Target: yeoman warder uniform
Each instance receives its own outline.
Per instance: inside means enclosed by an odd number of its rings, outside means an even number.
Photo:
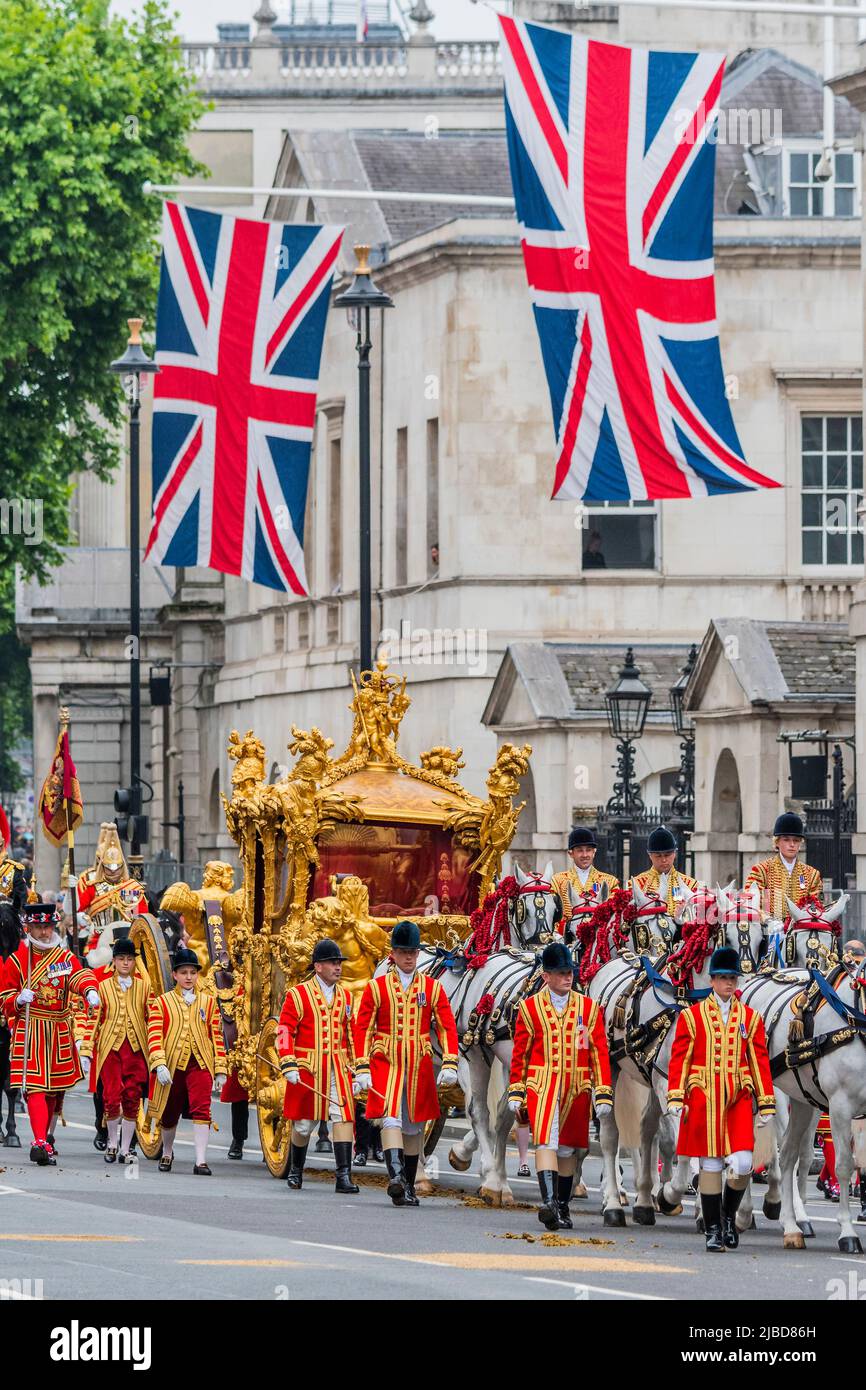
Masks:
[[[681,1113],[677,1152],[700,1160],[699,1183],[707,1250],[719,1251],[739,1245],[735,1217],[752,1169],[753,1111],[757,1107],[759,1126],[769,1121],[776,1109],[763,1021],[759,1014],[733,996],[723,999],[714,988],[708,998],[679,1013],[669,1068],[668,1108],[671,1114]],[[731,947],[720,947],[711,956],[709,974],[714,984],[720,976],[736,977],[739,972],[739,954]],[[722,1198],[722,1174],[727,1162],[730,1172]]]

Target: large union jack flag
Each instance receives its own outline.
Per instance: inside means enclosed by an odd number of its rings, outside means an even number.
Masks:
[[[712,252],[715,125],[725,61],[718,55],[645,51],[594,41],[551,28],[501,17],[509,157],[525,265],[552,403],[556,435],[554,497],[611,500],[688,497],[778,485],[746,465],[726,396],[716,320]]]
[[[145,557],[155,563],[174,566],[203,566],[297,594],[307,593],[303,551],[304,519],[320,360],[332,278],[343,229],[239,219],[169,202],[164,207],[162,260],[156,331],[156,375],[153,426],[153,520]]]

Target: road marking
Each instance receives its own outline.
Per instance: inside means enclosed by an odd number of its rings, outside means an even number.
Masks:
[[[617,1257],[543,1254],[533,1255],[490,1254],[475,1250],[474,1252],[440,1252],[407,1257],[417,1261],[465,1269],[529,1270],[538,1268],[583,1271],[601,1270],[609,1272],[668,1274],[693,1273],[691,1269]]]
[[[668,1297],[663,1295],[643,1293],[611,1288],[583,1283],[574,1283],[569,1281],[550,1279],[542,1276],[534,1277],[529,1276],[525,1282],[535,1282],[554,1285],[571,1289],[577,1291],[587,1290],[593,1292],[631,1299],[651,1301],[671,1301]]]
[[[219,1267],[254,1267],[258,1268],[281,1267],[305,1267],[304,1262],[284,1259],[183,1259],[174,1261],[175,1264],[184,1265]]]
[[[27,1195],[23,1189],[19,1189],[13,1186],[0,1185],[0,1195]]]
[[[146,1238],[126,1235],[106,1234],[59,1234],[9,1233],[0,1233],[0,1240],[18,1242],[99,1242],[126,1243],[139,1242]]]
[[[829,1256],[829,1259],[839,1262],[854,1263],[859,1265],[866,1262],[866,1255],[861,1255],[859,1258],[854,1256]]]

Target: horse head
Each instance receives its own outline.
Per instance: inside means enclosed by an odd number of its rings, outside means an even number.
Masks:
[[[786,965],[818,970],[823,973],[839,962],[838,940],[842,929],[837,924],[849,901],[848,894],[842,894],[837,902],[825,908],[817,898],[809,897],[803,905],[798,905],[786,898],[789,914],[785,924],[784,956]]]
[[[576,891],[569,880],[567,887],[570,914],[563,933],[566,944],[580,940],[582,926],[592,915],[599,904],[607,900],[609,885],[604,882],[598,895],[591,890]]]
[[[546,938],[555,938],[557,926],[563,914],[562,901],[552,882],[553,866],[552,861],[547,864],[543,873],[529,872],[525,873],[517,866],[514,872],[519,891],[510,904],[509,919],[514,944],[523,947],[540,943]]]
[[[741,975],[750,975],[756,973],[767,950],[768,940],[767,924],[762,918],[759,888],[755,884],[751,890],[737,891],[718,889],[716,895],[720,931],[716,944],[729,946],[738,951]]]
[[[670,915],[666,902],[656,894],[645,894],[635,881],[632,886],[632,901],[635,914],[631,919],[630,926],[633,948],[637,954],[659,955],[669,951],[678,939],[678,925],[674,917]]]

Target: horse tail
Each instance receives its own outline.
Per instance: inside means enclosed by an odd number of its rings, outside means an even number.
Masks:
[[[860,1171],[862,1184],[862,1176],[866,1169],[866,1118],[860,1117],[852,1120],[852,1131],[855,1165]]]
[[[614,1105],[614,1115],[619,1136],[619,1144],[621,1149],[637,1149],[640,1145],[640,1127],[643,1111],[648,1098],[646,1089],[627,1075],[620,1073],[616,1083]]]
[[[756,1127],[755,1132],[753,1156],[753,1168],[769,1166],[773,1161],[776,1145],[775,1126],[772,1121],[759,1128]]]

